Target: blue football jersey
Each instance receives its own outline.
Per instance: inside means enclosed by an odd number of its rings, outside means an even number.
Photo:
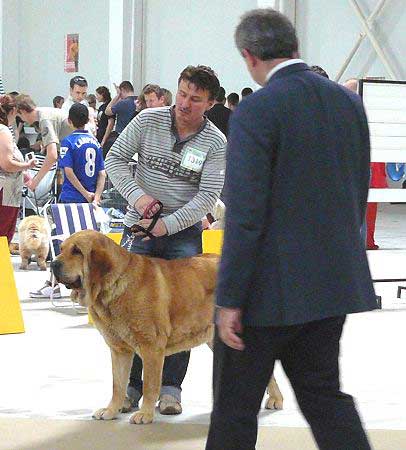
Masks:
[[[61,145],[59,163],[60,168],[70,167],[80,182],[87,191],[95,193],[96,189],[98,175],[101,170],[104,170],[104,163],[102,151],[100,145],[94,136],[85,130],[77,130],[62,140]],[[77,203],[88,202],[85,198],[70,182],[65,175],[60,198],[60,202],[71,203]]]

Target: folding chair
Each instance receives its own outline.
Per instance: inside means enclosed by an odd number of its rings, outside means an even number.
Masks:
[[[57,195],[57,164],[55,163],[50,170],[41,181],[34,192],[25,187],[23,188],[22,207],[22,217],[25,218],[27,209],[34,210],[39,215],[43,215],[46,208],[52,203],[56,203]],[[27,171],[32,178],[36,176],[42,166],[45,159],[45,155],[36,155],[36,158],[40,163],[33,169]]]
[[[99,231],[94,212],[94,205],[87,203],[73,203],[71,204],[59,203],[48,205],[44,215],[50,227],[51,235],[51,256],[53,261],[60,252],[60,246],[63,241],[76,232],[83,230],[94,230]],[[50,297],[53,306],[58,307],[65,306],[72,306],[78,313],[78,308],[75,303],[70,301],[68,305],[64,305],[59,303],[55,303],[53,297],[53,290]],[[55,282],[53,275],[51,271],[51,286],[54,286]]]

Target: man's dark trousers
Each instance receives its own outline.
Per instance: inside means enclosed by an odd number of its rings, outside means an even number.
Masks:
[[[123,234],[121,245],[131,252],[134,253],[167,259],[175,259],[194,256],[202,252],[201,228],[200,224],[188,228],[170,236],[165,236],[147,241],[143,241],[139,238],[135,239],[129,249],[127,245],[130,235],[130,230],[126,227]],[[167,356],[165,359],[162,378],[162,386],[175,388],[180,394],[181,385],[186,374],[190,356],[190,351],[186,351]],[[135,353],[130,376],[129,385],[133,387],[142,395],[143,386],[142,377],[142,369],[143,367],[141,358]],[[173,391],[167,389],[168,393]],[[173,393],[176,398],[176,392]]]
[[[345,318],[344,316],[316,321],[300,325],[273,327],[245,327],[242,336],[246,346],[243,352],[234,350],[222,343],[217,334],[215,340],[214,363],[213,371],[214,403],[206,450],[254,450],[257,434],[257,417],[266,387],[274,367],[275,360],[279,359],[293,387],[300,409],[310,425],[317,444],[321,450],[371,450],[352,397],[340,391],[338,359],[339,353],[339,343]]]

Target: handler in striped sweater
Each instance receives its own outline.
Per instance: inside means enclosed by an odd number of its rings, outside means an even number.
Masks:
[[[122,132],[108,153],[105,164],[107,173],[113,184],[130,205],[124,220],[125,228],[121,244],[131,252],[168,259],[188,257],[201,253],[201,219],[212,209],[222,190],[224,180],[226,137],[203,115],[212,106],[220,86],[216,75],[211,68],[203,66],[188,66],[180,74],[175,106],[145,109],[134,118]],[[165,358],[159,408],[160,414],[178,414],[182,413],[181,400],[181,385],[186,373],[190,352],[182,352]],[[133,407],[137,407],[142,394],[142,360],[135,354],[127,392]],[[153,239],[140,232],[133,235],[130,229],[135,223],[146,229],[151,226],[152,216],[160,209],[157,200],[163,204],[162,214],[151,231]],[[131,174],[128,163],[134,159],[138,159],[135,179]]]

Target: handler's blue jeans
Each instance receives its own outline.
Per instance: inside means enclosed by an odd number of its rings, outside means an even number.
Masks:
[[[202,243],[201,236],[202,230],[200,223],[195,225],[170,236],[165,236],[143,242],[141,238],[135,238],[130,246],[131,231],[126,227],[124,230],[121,242],[121,246],[125,248],[132,253],[157,257],[169,260],[193,256],[202,253]],[[181,399],[181,385],[186,374],[188,364],[190,356],[190,351],[182,352],[166,357],[163,370],[161,394],[169,394],[175,397],[179,402]],[[143,387],[142,376],[142,359],[135,353],[130,376],[129,385],[135,389],[141,396]]]

